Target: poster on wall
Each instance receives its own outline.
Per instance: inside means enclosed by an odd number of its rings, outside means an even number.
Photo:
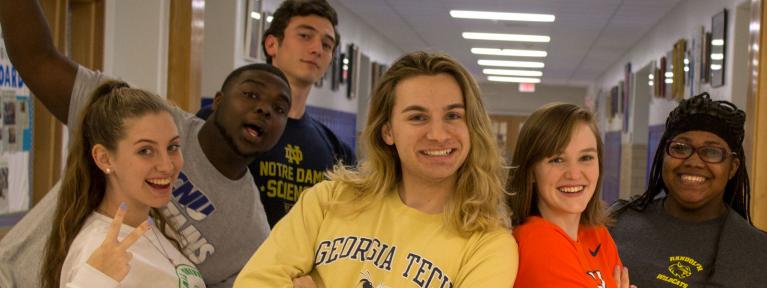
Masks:
[[[387,68],[388,67],[384,64],[374,62],[370,65],[372,65],[371,70],[372,75],[371,76],[371,91],[374,91],[377,84],[384,74]]]
[[[340,51],[341,44],[336,46],[330,66],[326,72],[326,74],[330,74],[330,79],[329,77],[331,91],[337,91],[341,83],[341,66],[342,60],[345,56]]]
[[[348,64],[344,64],[345,73],[346,77],[345,78],[347,86],[347,99],[353,99],[357,97],[357,84],[359,75],[358,68],[359,63],[360,59],[360,54],[359,47],[353,44],[349,44],[346,55]]]
[[[660,89],[659,89],[662,77],[660,72],[660,68],[658,67],[658,63],[660,63],[660,61],[653,61],[652,64],[653,68],[652,73],[652,77],[650,80],[650,86],[652,86],[652,96],[655,97],[660,97]]]
[[[376,62],[371,62],[371,67],[370,72],[371,70],[371,77],[370,75],[371,80],[370,91],[374,91],[375,87],[376,84],[381,75],[379,74],[380,70],[379,65],[380,67],[380,64]]]
[[[265,58],[261,48],[261,37],[263,30],[263,23],[262,19],[266,17],[266,13],[262,13],[262,2],[259,0],[248,0],[246,11],[245,20],[244,55],[245,59],[255,62]]]
[[[620,91],[618,86],[613,86],[610,91],[609,103],[609,107],[610,109],[608,115],[609,115],[608,122],[612,122],[614,118],[617,114],[619,109],[619,95]]]
[[[726,58],[727,36],[727,11],[726,9],[712,16],[710,46],[710,79],[711,87],[722,87],[725,83]]]
[[[347,54],[345,53],[340,53],[339,56],[338,68],[339,66],[338,73],[338,83],[340,84],[344,84],[347,80],[348,74],[348,61]]]
[[[665,97],[665,93],[666,65],[666,58],[665,56],[660,58],[659,63],[658,71],[655,84],[656,90],[656,96],[660,98],[664,98]]]
[[[24,82],[8,58],[2,39],[0,37],[0,217],[6,214],[29,210],[30,196],[30,155],[32,136],[31,130],[32,124],[32,114],[30,93]]]
[[[711,38],[711,33],[705,32],[705,30],[702,30],[701,41],[701,52],[699,56],[701,61],[700,78],[700,83],[710,83],[710,56],[711,44],[710,46]]]
[[[673,94],[672,87],[674,79],[674,65],[673,50],[666,52],[666,64],[664,76],[664,88],[663,94],[666,99],[669,99],[673,98]]]
[[[691,62],[694,57],[692,53],[689,49],[685,53],[685,63],[684,70],[685,88],[691,98],[694,94],[694,73],[695,69]]]
[[[622,95],[623,119],[623,132],[628,132],[629,128],[629,124],[631,104],[631,91],[632,69],[630,62],[625,65],[624,70],[624,79],[622,87],[623,91]]]
[[[696,86],[698,81],[697,82],[696,74],[698,70],[698,58],[696,54],[699,49],[699,45],[700,40],[698,35],[696,32],[691,39],[686,52],[685,53],[685,75],[687,91],[689,96],[692,96],[696,95],[696,91],[698,90]]]
[[[601,100],[604,96],[604,91],[601,89],[599,89],[596,94],[596,97],[591,97],[584,99],[585,101],[584,106],[596,115],[597,122],[599,123],[601,118],[604,117],[603,109],[600,108],[603,106],[601,106],[604,101],[605,100]]]
[[[619,81],[617,85],[618,91],[618,98],[617,109],[617,113],[622,115],[625,111],[624,108],[625,108],[623,100],[624,94],[624,81],[622,80],[620,81]]]
[[[686,66],[684,62],[685,57],[686,45],[686,39],[680,39],[674,44],[673,49],[673,73],[672,94],[672,98],[678,101],[682,101],[684,97],[685,81],[685,72],[684,67]]]

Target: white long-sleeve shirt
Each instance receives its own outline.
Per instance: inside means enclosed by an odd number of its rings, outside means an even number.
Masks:
[[[204,281],[195,266],[177,250],[173,244],[158,231],[149,230],[128,249],[134,255],[129,264],[131,270],[122,281],[118,282],[87,264],[88,259],[95,249],[99,247],[105,238],[112,219],[94,211],[86,221],[70,247],[62,267],[60,284],[61,288],[113,287],[205,287]],[[122,240],[136,228],[123,224],[117,240]]]

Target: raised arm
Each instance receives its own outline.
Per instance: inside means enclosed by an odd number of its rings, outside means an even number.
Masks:
[[[71,94],[77,71],[77,64],[62,54],[54,47],[50,31],[37,0],[0,0],[0,25],[3,31],[3,36],[10,60],[18,71],[26,84],[35,95],[53,114],[59,120],[66,123]]]

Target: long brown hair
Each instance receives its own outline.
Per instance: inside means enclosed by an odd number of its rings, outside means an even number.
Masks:
[[[512,195],[509,202],[511,208],[514,212],[512,219],[513,225],[519,225],[530,215],[539,215],[537,189],[534,183],[534,165],[546,158],[557,154],[564,150],[571,140],[576,124],[583,123],[587,124],[596,138],[599,169],[599,176],[594,194],[587,205],[586,210],[581,214],[580,225],[600,225],[607,224],[608,220],[605,209],[605,205],[601,200],[601,185],[603,173],[603,144],[592,113],[576,105],[559,103],[552,103],[543,106],[536,110],[525,122],[520,132],[512,160],[512,167],[510,171],[506,188]]]
[[[370,101],[368,119],[361,137],[364,159],[354,171],[339,165],[329,175],[331,179],[341,182],[357,192],[357,198],[343,204],[339,208],[350,207],[357,212],[372,203],[378,203],[386,194],[396,190],[402,179],[401,163],[395,147],[386,144],[382,138],[381,130],[390,120],[396,96],[395,88],[402,81],[416,76],[446,74],[454,78],[461,88],[466,112],[466,118],[471,144],[471,148],[465,161],[456,173],[458,177],[456,190],[447,203],[444,214],[446,223],[460,233],[486,232],[501,227],[508,227],[508,209],[505,204],[506,194],[503,185],[503,163],[490,129],[491,123],[483,103],[478,85],[469,72],[454,59],[444,53],[416,51],[405,55],[398,59],[384,75],[376,87]]]
[[[98,87],[79,116],[79,120],[71,138],[70,147],[50,235],[45,248],[41,276],[43,288],[54,288],[59,287],[62,267],[72,243],[87,219],[103,200],[106,188],[106,179],[104,174],[97,166],[90,153],[93,146],[97,144],[104,145],[109,151],[115,151],[118,143],[125,135],[125,119],[139,117],[150,113],[171,112],[170,108],[166,102],[158,96],[142,90],[130,88],[125,82],[109,81]],[[174,237],[169,237],[165,228],[167,222],[157,210],[153,208],[150,214],[155,220],[161,232],[178,245]]]

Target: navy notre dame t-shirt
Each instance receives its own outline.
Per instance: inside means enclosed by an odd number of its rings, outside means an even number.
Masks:
[[[339,140],[331,130],[307,114],[300,119],[288,119],[284,133],[276,145],[268,152],[258,157],[249,167],[260,193],[270,226],[273,227],[290,210],[304,190],[326,179],[324,173],[340,160],[346,165],[352,165],[356,164],[356,158],[350,147]],[[196,114],[201,118],[207,118],[212,111],[208,108],[204,108]]]

